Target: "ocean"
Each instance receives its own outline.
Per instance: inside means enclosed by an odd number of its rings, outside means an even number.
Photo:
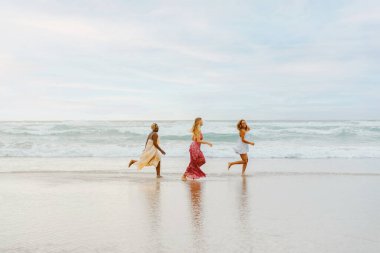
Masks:
[[[144,147],[147,134],[149,134],[152,121],[12,121],[2,121],[0,125],[0,157],[138,157]],[[249,138],[255,142],[255,146],[250,148],[249,156],[254,158],[273,159],[289,158],[296,159],[355,158],[380,158],[380,121],[247,121],[252,130]],[[202,129],[205,139],[210,141],[215,145],[211,148],[203,145],[202,149],[206,157],[237,157],[232,148],[237,143],[238,135],[236,128],[236,121],[206,121]],[[160,128],[159,134],[162,148],[166,151],[168,157],[188,157],[188,150],[191,140],[190,130],[193,121],[158,121]]]

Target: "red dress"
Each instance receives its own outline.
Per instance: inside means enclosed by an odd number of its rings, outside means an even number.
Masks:
[[[206,174],[202,171],[200,167],[206,163],[205,157],[204,156],[200,148],[201,144],[196,142],[197,141],[193,141],[190,146],[189,150],[190,154],[190,162],[184,174],[184,176],[189,177],[187,178],[198,179],[204,177],[206,177]],[[203,140],[203,136],[201,132],[200,135],[200,139]]]

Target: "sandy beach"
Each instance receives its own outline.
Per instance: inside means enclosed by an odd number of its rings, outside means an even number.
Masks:
[[[63,161],[51,159],[30,159],[10,158],[0,160],[1,167],[13,165],[12,172],[0,173],[0,239],[0,252],[181,252],[379,252],[380,246],[380,173],[376,172],[378,160],[341,160],[255,160],[248,169],[248,175],[241,178],[238,167],[229,172],[223,166],[227,160],[211,159],[205,168],[208,177],[204,180],[183,182],[179,180],[181,170],[175,164],[186,164],[186,159],[165,159],[162,179],[154,178],[154,169],[149,168],[140,173],[133,169],[118,168],[128,160],[102,159],[104,164],[86,159],[67,159]],[[68,166],[66,171],[53,170],[56,165]],[[25,172],[22,167],[27,165],[39,171]],[[75,165],[84,167],[88,166],[88,171],[75,171]],[[112,169],[108,170],[103,166],[107,162]]]
[[[0,253],[380,253],[380,1],[119,1],[18,1],[0,1]]]

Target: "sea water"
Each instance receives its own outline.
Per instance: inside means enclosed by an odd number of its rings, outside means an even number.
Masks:
[[[150,131],[151,121],[29,121],[2,121],[0,125],[0,157],[137,157],[144,148],[146,138]],[[255,146],[250,148],[249,156],[257,158],[292,158],[296,159],[341,158],[380,158],[380,121],[247,121],[251,129],[249,139],[255,142]],[[239,138],[236,126],[237,121],[205,121],[202,130],[204,135],[204,139],[213,143],[213,147],[202,146],[202,149],[207,157],[236,157],[233,149]],[[188,157],[188,149],[191,142],[191,136],[190,129],[193,121],[158,121],[161,147],[166,151],[168,157]]]

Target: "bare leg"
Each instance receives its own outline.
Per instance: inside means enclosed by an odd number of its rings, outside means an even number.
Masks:
[[[242,159],[241,161],[237,161],[228,163],[228,170],[229,170],[231,166],[239,164],[244,164],[244,162]]]
[[[248,162],[248,158],[247,154],[242,154],[240,155],[244,163],[243,162],[242,171],[242,175],[246,174],[245,173]]]
[[[160,174],[160,168],[161,162],[159,162],[156,168],[156,170],[157,178],[161,178],[162,176]]]
[[[133,164],[138,161],[136,160],[131,160],[128,166],[128,168]]]
[[[242,159],[243,160],[233,162],[229,162],[228,165],[228,170],[229,170],[231,166],[239,164],[243,164],[244,166],[245,162],[242,155],[240,155]]]

